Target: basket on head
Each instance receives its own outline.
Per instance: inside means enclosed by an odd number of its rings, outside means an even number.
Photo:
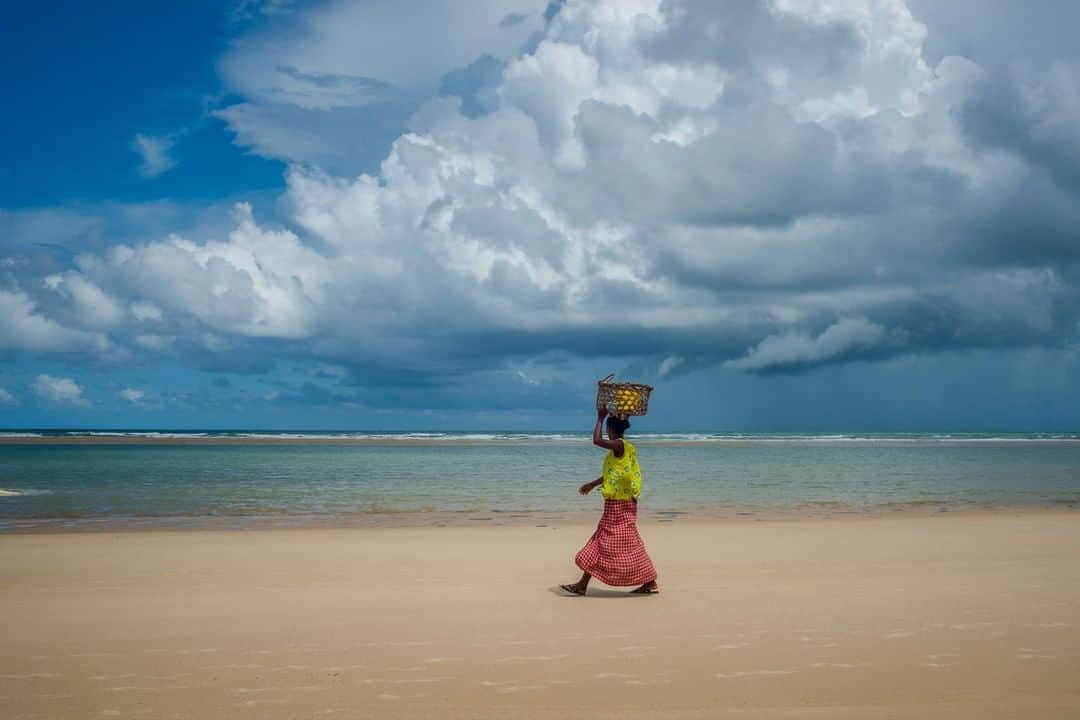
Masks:
[[[596,405],[597,409],[606,408],[610,414],[623,417],[644,415],[647,413],[649,397],[652,387],[648,385],[633,383],[618,383],[611,381],[615,374],[611,374],[599,381]]]

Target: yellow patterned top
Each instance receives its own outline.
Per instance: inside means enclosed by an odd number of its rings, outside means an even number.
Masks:
[[[601,488],[602,495],[606,499],[627,500],[639,497],[642,486],[642,474],[639,466],[635,446],[623,439],[623,457],[616,457],[613,450],[609,450],[603,464],[603,482]]]

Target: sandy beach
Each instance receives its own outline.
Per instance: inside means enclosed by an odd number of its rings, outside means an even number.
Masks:
[[[0,535],[0,717],[13,718],[167,717],[172,718],[656,718],[1074,718],[1080,710],[1080,526],[1075,514],[983,514],[786,521],[645,523],[641,529],[661,575],[662,594],[647,598],[596,585],[585,598],[563,597],[555,587],[576,577],[571,558],[592,528],[578,524],[539,527],[375,528]]]

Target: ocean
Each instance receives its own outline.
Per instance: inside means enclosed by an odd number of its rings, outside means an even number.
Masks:
[[[541,525],[569,517],[595,517],[601,501],[597,493],[581,498],[576,487],[598,476],[604,452],[592,446],[587,433],[463,433],[30,431],[0,431],[0,531],[167,527],[249,527],[309,525],[415,525],[529,523]],[[1016,508],[1074,510],[1080,507],[1080,434],[800,434],[654,433],[628,437],[637,444],[645,481],[640,513],[644,519],[669,522],[718,517],[821,516]]]

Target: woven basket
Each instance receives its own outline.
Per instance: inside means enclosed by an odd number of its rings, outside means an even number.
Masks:
[[[633,383],[620,383],[612,382],[613,373],[598,382],[598,390],[596,404],[597,409],[606,408],[610,414],[622,417],[646,415],[650,393],[653,388],[648,385]]]

